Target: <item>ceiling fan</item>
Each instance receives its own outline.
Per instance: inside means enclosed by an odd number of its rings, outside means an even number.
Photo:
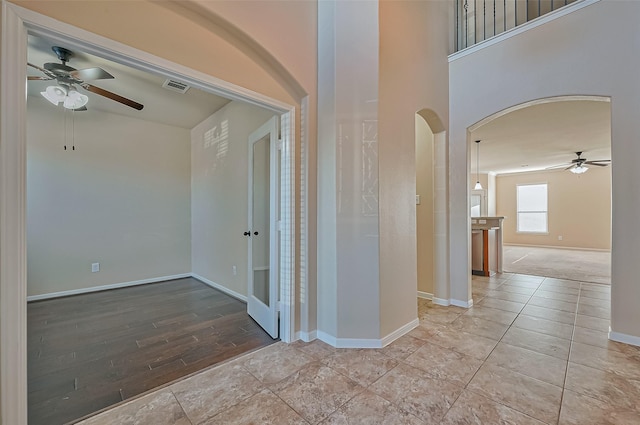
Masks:
[[[577,158],[573,159],[570,163],[564,164],[559,165],[546,168],[547,169],[553,169],[564,168],[564,170],[568,170],[576,174],[580,174],[585,172],[589,169],[584,165],[590,165],[602,167],[610,165],[611,160],[587,160],[586,158],[582,158],[581,156],[583,152],[575,152]]]
[[[97,67],[82,69],[79,70],[67,65],[68,60],[74,54],[70,50],[57,46],[53,46],[52,49],[56,54],[61,63],[45,63],[42,67],[29,63],[27,65],[42,72],[45,76],[28,76],[27,80],[56,80],[58,86],[50,86],[41,94],[48,100],[56,105],[60,102],[64,102],[65,109],[86,110],[85,105],[89,98],[75,90],[78,86],[92,93],[108,98],[137,110],[142,110],[144,106],[139,103],[114,93],[87,83],[86,80],[112,79],[115,78],[102,68]]]

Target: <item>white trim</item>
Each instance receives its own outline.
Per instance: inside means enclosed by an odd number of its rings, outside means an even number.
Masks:
[[[309,121],[305,119],[309,113],[309,95],[302,100],[300,109],[301,119],[304,123],[301,128],[300,157],[300,188],[299,215],[300,219],[299,230],[300,237],[299,244],[299,250],[300,260],[299,264],[300,318],[300,331],[306,334],[313,333],[313,339],[316,339],[315,331],[309,331],[311,318],[309,310],[310,299],[309,290],[309,280],[308,276],[309,270],[309,232],[308,228],[309,222],[308,194],[309,162]]]
[[[471,308],[473,305],[473,299],[469,299],[468,301],[464,301],[453,299],[450,300],[450,305],[451,305],[464,308]]]
[[[25,62],[27,58],[27,32],[13,5],[3,0],[2,4],[0,82],[0,121],[2,125],[0,131],[0,403],[0,424],[27,425],[27,328],[26,281],[27,277],[26,256],[26,108],[25,86],[26,74]]]
[[[146,284],[192,277],[192,273],[184,273],[182,274],[172,275],[126,282],[103,285],[92,287],[69,290],[43,294],[30,296],[27,296],[27,302],[49,299],[69,296],[121,288]]]
[[[535,245],[521,244],[503,243],[503,246],[526,247],[524,248],[550,248],[554,249],[575,250],[581,251],[604,252],[611,252],[611,250],[609,249],[586,248],[576,247],[559,246],[547,245]]]
[[[300,331],[296,332],[295,340],[301,340],[304,342],[310,342],[318,338],[317,334],[318,330],[312,330],[314,331],[306,332]]]
[[[246,303],[247,301],[247,296],[243,295],[232,290],[224,286],[210,280],[195,273],[191,273],[190,276],[199,281],[218,290],[239,300]]]
[[[434,297],[432,293],[425,292],[421,291],[417,291],[417,297],[423,299],[432,300]]]
[[[397,329],[381,339],[382,348],[388,345],[394,341],[408,333],[412,330],[419,326],[419,320],[420,319],[416,318],[405,325]]]
[[[451,304],[449,300],[447,299],[440,298],[436,297],[433,297],[432,300],[434,304],[442,306],[448,306]]]
[[[508,39],[557,19],[600,1],[601,0],[579,0],[554,11],[548,13],[525,23],[519,25],[502,33],[454,53],[448,56],[448,61],[451,62],[488,47],[504,41]]]
[[[382,343],[381,339],[366,339],[344,338],[337,338],[322,331],[318,330],[317,333],[317,338],[322,341],[336,348],[382,348]]]
[[[610,329],[608,334],[608,338],[613,341],[619,342],[640,347],[640,336],[636,336],[615,332]]]

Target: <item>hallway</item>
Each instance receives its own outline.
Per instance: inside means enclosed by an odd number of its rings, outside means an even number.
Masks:
[[[640,348],[608,341],[610,286],[520,275],[503,274],[488,278],[474,277],[473,288],[476,305],[470,309],[437,306],[426,300],[418,300],[420,326],[383,349],[335,349],[317,340],[310,343],[275,344],[208,370],[84,421],[82,425],[131,424],[176,425],[248,424],[425,424],[512,423],[520,425],[538,424],[615,425],[640,423],[639,396]]]

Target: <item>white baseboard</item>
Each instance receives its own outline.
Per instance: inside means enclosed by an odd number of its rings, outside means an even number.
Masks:
[[[640,336],[634,336],[616,332],[609,330],[608,337],[610,340],[627,344],[636,346],[640,346]]]
[[[380,339],[366,339],[344,338],[337,338],[322,331],[317,331],[317,338],[326,343],[336,348],[382,348],[382,343]]]
[[[205,284],[223,292],[237,299],[246,303],[248,299],[247,296],[243,295],[212,281],[197,274],[191,272],[190,276],[200,281]]]
[[[336,348],[382,348],[387,345],[406,334],[419,325],[419,320],[416,318],[381,339],[368,339],[346,338],[337,338],[320,330],[316,331],[317,340],[318,339]]]
[[[503,246],[510,246],[528,248],[549,248],[553,249],[574,250],[582,251],[603,252],[611,252],[610,249],[586,248],[580,247],[558,246],[548,245],[537,245],[521,244],[503,243]]]
[[[417,291],[417,297],[419,298],[431,300],[433,299],[433,295],[434,294],[421,291]]]
[[[295,336],[295,340],[301,340],[304,342],[310,342],[316,339],[317,339],[317,330],[314,330],[310,332],[297,331]]]
[[[452,299],[451,298],[450,303],[451,305],[459,307],[467,308],[471,308],[473,305],[473,299],[469,299],[468,301],[464,301]]]
[[[87,293],[96,292],[134,286],[165,281],[191,277],[192,273],[184,273],[182,274],[158,277],[134,281],[84,288],[64,291],[30,296],[26,297],[28,302],[62,297]]]
[[[449,300],[435,297],[432,298],[433,303],[439,305],[444,306],[448,306],[451,304]]]
[[[408,333],[419,325],[419,319],[417,318],[408,323],[387,335],[387,336],[383,337],[381,341],[382,347],[384,347],[388,345],[394,341]]]

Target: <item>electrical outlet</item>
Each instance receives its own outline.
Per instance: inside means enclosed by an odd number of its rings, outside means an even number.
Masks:
[[[237,275],[237,267],[238,266],[234,265],[232,266],[233,274],[233,275]]]
[[[416,195],[415,198],[416,205],[420,205],[420,195]]]
[[[559,241],[562,241],[563,240],[563,236],[561,235],[559,235],[558,238]]]
[[[91,267],[91,271],[92,273],[99,272],[100,270],[100,264],[98,263],[92,263]]]

